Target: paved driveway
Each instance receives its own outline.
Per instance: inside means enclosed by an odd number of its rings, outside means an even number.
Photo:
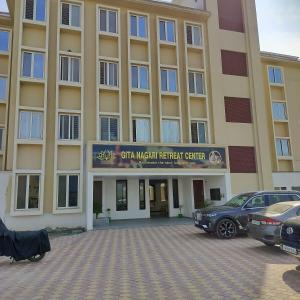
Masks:
[[[298,260],[285,254],[278,249],[267,247],[251,239],[243,237],[228,241],[218,240],[201,232],[191,225],[179,225],[175,226],[165,226],[102,230],[85,233],[75,236],[66,236],[52,240],[52,251],[44,260],[37,264],[22,262],[10,265],[8,260],[0,257],[0,299],[48,299],[235,299],[300,299],[300,272],[295,271]]]

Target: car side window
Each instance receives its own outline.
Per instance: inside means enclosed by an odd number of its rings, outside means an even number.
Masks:
[[[263,195],[258,195],[260,196],[257,196],[253,198],[246,204],[245,208],[258,208],[265,207],[265,204]]]
[[[272,194],[274,195],[268,195],[269,201],[269,205],[272,205],[283,201],[282,199],[281,201],[280,195]]]
[[[300,216],[300,209],[298,209],[298,211],[296,213],[297,216]]]
[[[278,196],[280,197],[280,202],[293,201],[297,200],[299,201],[300,199],[296,199],[296,195],[290,194],[284,194],[286,195],[282,195]]]

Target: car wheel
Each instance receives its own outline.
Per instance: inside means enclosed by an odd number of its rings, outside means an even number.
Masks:
[[[217,225],[217,231],[216,229],[217,237],[220,239],[230,239],[236,236],[237,232],[237,227],[235,223],[232,220],[228,219],[223,219],[219,221]]]
[[[272,243],[264,242],[265,245],[270,247],[275,246],[275,243]]]

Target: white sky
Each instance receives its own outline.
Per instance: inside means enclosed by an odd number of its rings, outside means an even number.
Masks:
[[[292,55],[300,57],[300,0],[256,0],[259,32],[261,48],[260,50]],[[7,11],[6,2],[5,0],[0,0],[0,11]]]

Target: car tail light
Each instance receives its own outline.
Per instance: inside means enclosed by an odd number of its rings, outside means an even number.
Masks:
[[[272,225],[277,226],[281,225],[281,222],[275,219],[269,218],[265,218],[258,220],[260,221],[262,225]]]

